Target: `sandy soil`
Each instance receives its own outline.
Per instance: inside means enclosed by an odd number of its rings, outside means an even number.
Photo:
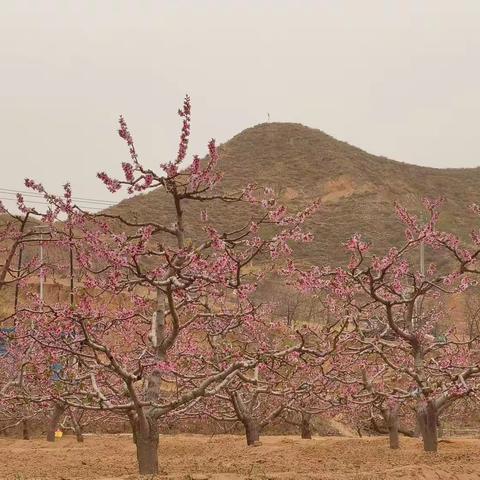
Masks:
[[[211,437],[190,435],[162,436],[159,454],[163,473],[159,478],[194,480],[286,479],[361,480],[400,479],[451,480],[480,479],[480,439],[453,439],[440,445],[440,451],[436,454],[424,454],[417,439],[403,439],[401,451],[388,450],[385,438],[354,439],[350,438],[326,437],[310,440],[303,440],[293,437],[263,437],[261,446],[247,448],[242,437],[230,436]],[[87,437],[84,444],[76,444],[74,437],[65,437],[52,445],[41,439],[26,441],[15,439],[0,439],[0,477],[15,480],[48,479],[56,480],[79,479],[105,480],[122,479],[136,479],[135,449],[129,436],[104,436]]]

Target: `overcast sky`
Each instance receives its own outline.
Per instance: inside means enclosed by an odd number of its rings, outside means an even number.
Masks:
[[[476,0],[218,0],[165,1],[157,0],[0,0],[0,127],[2,164],[1,189],[23,189],[23,178],[30,175],[53,190],[70,179],[76,195],[117,201],[94,176],[99,169],[119,174],[121,161],[128,158],[128,153],[115,132],[118,115],[124,113],[144,162],[151,166],[172,158],[176,149],[179,123],[176,111],[187,91],[191,95],[193,106],[192,153],[204,154],[206,142],[213,136],[221,143],[247,127],[266,121],[269,112],[272,121],[301,122],[374,153],[410,163],[439,167],[474,167],[480,165],[479,117],[480,111],[480,1]]]

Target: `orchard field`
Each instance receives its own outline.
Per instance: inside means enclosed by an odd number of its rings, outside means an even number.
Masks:
[[[476,126],[480,115],[480,0],[439,1],[157,0],[0,0],[0,132],[2,172],[0,186],[0,480],[480,480],[480,137]]]
[[[121,164],[121,179],[100,171],[97,176],[111,193],[124,189],[131,197],[157,191],[159,216],[146,221],[107,212],[87,213],[75,203],[71,184],[65,184],[61,195],[52,195],[35,179],[25,179],[25,187],[49,206],[41,211],[29,204],[29,197],[17,194],[17,213],[2,208],[0,235],[0,296],[2,303],[0,331],[0,431],[18,435],[0,440],[3,476],[9,478],[135,478],[135,474],[188,478],[478,478],[477,441],[444,437],[446,426],[478,428],[480,365],[480,333],[477,283],[480,272],[480,232],[473,222],[469,241],[439,227],[443,199],[424,199],[421,216],[395,202],[391,210],[404,231],[404,240],[378,253],[367,239],[371,233],[355,233],[344,241],[345,261],[330,266],[296,257],[297,247],[309,248],[317,241],[308,226],[322,218],[321,201],[315,197],[301,207],[283,204],[271,186],[252,183],[230,190],[223,187],[216,141],[208,142],[208,157],[186,163],[191,124],[191,107],[188,95],[178,113],[182,124],[177,157],[152,169],[141,162],[125,119],[120,116],[118,133],[131,157]],[[357,439],[312,437],[321,418],[337,421],[350,431],[368,435],[382,433],[388,436]],[[222,226],[210,216],[219,204],[230,206],[231,224]],[[451,310],[452,303],[464,303],[467,291],[473,292],[469,315]],[[132,435],[110,436],[117,424]],[[268,436],[276,428],[281,435],[295,431],[297,436]],[[186,436],[187,433],[217,433],[209,436]],[[470,211],[479,216],[480,206],[472,205]],[[163,436],[165,432],[182,432],[176,436]],[[236,432],[239,436],[217,435]],[[104,435],[83,435],[93,431]]]
[[[290,436],[265,436],[258,447],[247,447],[242,437],[230,435],[210,436],[194,435],[161,436],[162,452],[161,469],[157,478],[183,480],[255,480],[277,479],[282,480],[377,480],[404,479],[433,480],[463,480],[480,478],[480,461],[477,454],[480,447],[480,440],[467,438],[452,438],[442,443],[441,451],[436,454],[423,453],[419,440],[413,439],[406,440],[401,451],[393,451],[389,449],[385,438],[375,437],[364,438],[318,437],[311,440],[304,440]],[[135,449],[130,436],[103,435],[99,436],[87,436],[83,445],[77,444],[73,437],[66,437],[52,445],[39,438],[28,443],[17,439],[0,439],[0,478],[12,480],[91,480],[138,479],[134,458]]]

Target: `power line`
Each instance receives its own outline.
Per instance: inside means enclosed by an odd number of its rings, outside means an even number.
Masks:
[[[102,210],[111,205],[105,205],[105,207],[94,206],[86,205],[81,205],[75,204],[80,208],[85,209],[98,210]],[[39,204],[45,206],[49,206],[49,204],[45,201],[28,200],[28,204],[29,203]],[[15,199],[16,198],[0,197],[0,200],[13,201],[14,203]]]
[[[39,198],[44,198],[43,194],[28,191],[16,190],[5,188],[0,188],[0,193],[9,195],[13,195],[20,194],[27,197]],[[76,200],[80,201],[84,203],[91,203],[103,205],[114,205],[117,203],[115,202],[100,199],[96,199],[85,197],[76,197],[76,196],[71,199],[76,201]]]
[[[37,197],[44,198],[43,194],[24,191],[19,191],[8,189],[0,188],[0,193],[9,195],[13,195],[20,194],[26,197],[39,198]],[[113,205],[116,203],[111,201],[82,197],[72,197],[72,200],[76,200],[81,201],[87,203],[92,203],[108,205]]]

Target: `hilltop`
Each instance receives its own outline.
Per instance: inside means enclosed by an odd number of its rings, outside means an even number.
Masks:
[[[222,188],[228,191],[252,182],[274,188],[282,202],[293,208],[300,208],[316,198],[321,198],[323,206],[310,226],[316,237],[314,246],[302,249],[299,254],[307,263],[334,262],[344,261],[345,257],[341,244],[353,233],[360,232],[380,249],[401,241],[404,229],[394,215],[394,202],[398,201],[419,212],[421,198],[444,196],[447,200],[440,221],[441,227],[458,232],[466,238],[476,219],[467,209],[468,205],[478,200],[478,188],[480,184],[480,168],[468,169],[441,169],[422,167],[373,155],[330,136],[319,130],[292,123],[264,123],[245,130],[220,146],[220,168],[225,174]],[[161,189],[123,201],[106,211],[144,221],[162,221],[171,207]],[[241,221],[243,215],[237,205],[218,203],[215,210],[209,209],[210,218],[225,228]],[[191,236],[199,223],[199,208],[196,204],[192,210],[186,212],[187,224],[191,226]]]

